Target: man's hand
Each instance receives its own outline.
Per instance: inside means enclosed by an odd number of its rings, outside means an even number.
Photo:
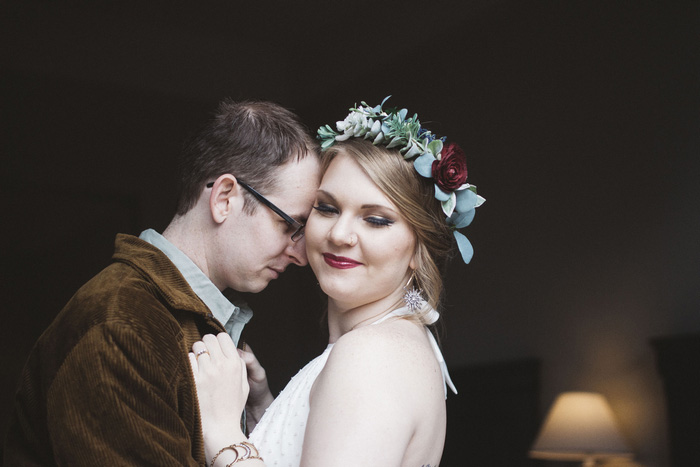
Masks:
[[[250,346],[244,343],[242,349],[238,349],[238,353],[246,365],[249,387],[250,389],[248,399],[246,403],[246,420],[248,432],[252,431],[262,417],[265,411],[274,399],[269,388],[268,382],[265,371],[255,356]]]

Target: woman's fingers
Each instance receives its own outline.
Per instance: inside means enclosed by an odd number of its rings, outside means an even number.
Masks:
[[[216,336],[209,334],[203,336],[202,340],[194,343],[192,347],[193,352],[189,354],[190,361],[195,377],[195,381],[198,385],[204,380],[213,379],[223,383],[227,380],[225,375],[238,374],[233,380],[228,380],[229,384],[237,380],[240,384],[240,393],[247,397],[249,391],[248,372],[245,361],[240,357],[236,348],[229,335],[225,333],[221,333]],[[234,389],[230,385],[229,390]]]
[[[222,332],[217,335],[208,334],[202,337],[202,341],[206,350],[214,357],[222,357],[220,356],[231,357],[236,355],[236,348],[231,338],[227,333]]]
[[[204,372],[209,373],[229,370],[238,372],[241,371],[243,375],[244,388],[248,388],[246,362],[242,360],[233,342],[228,334],[222,332],[215,336],[211,334],[204,335],[201,341],[197,341],[192,345],[195,367],[193,364],[193,371],[201,376]]]
[[[223,353],[225,355],[228,357],[232,357],[237,355],[237,350],[235,345],[232,339],[227,333],[221,332],[216,337]]]
[[[206,356],[208,357],[210,353],[207,345],[202,341],[198,341],[193,344],[192,348],[192,352],[199,362],[200,357]]]
[[[188,355],[192,371],[196,381],[198,376],[199,370],[197,359],[194,353],[189,351]]]
[[[202,341],[204,344],[212,359],[221,358],[223,354],[220,344],[216,336],[211,334],[207,334],[202,337]]]

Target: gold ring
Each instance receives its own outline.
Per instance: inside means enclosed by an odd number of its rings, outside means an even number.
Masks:
[[[209,351],[206,349],[204,349],[197,352],[196,353],[196,357],[198,357],[203,354],[209,354]]]

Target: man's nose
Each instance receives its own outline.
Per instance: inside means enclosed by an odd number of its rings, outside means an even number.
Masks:
[[[292,263],[293,263],[299,266],[306,266],[308,263],[306,252],[306,241],[305,237],[303,237],[295,242],[290,240],[291,242],[287,249],[287,253]]]

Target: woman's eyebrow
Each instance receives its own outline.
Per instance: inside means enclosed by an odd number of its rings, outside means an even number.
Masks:
[[[332,194],[324,190],[319,188],[317,191],[317,194],[322,194],[330,198],[331,198],[331,200],[335,201],[336,199]]]
[[[395,212],[395,210],[389,206],[381,204],[365,204],[360,207],[363,209],[373,209],[378,208],[390,210],[390,211]]]

